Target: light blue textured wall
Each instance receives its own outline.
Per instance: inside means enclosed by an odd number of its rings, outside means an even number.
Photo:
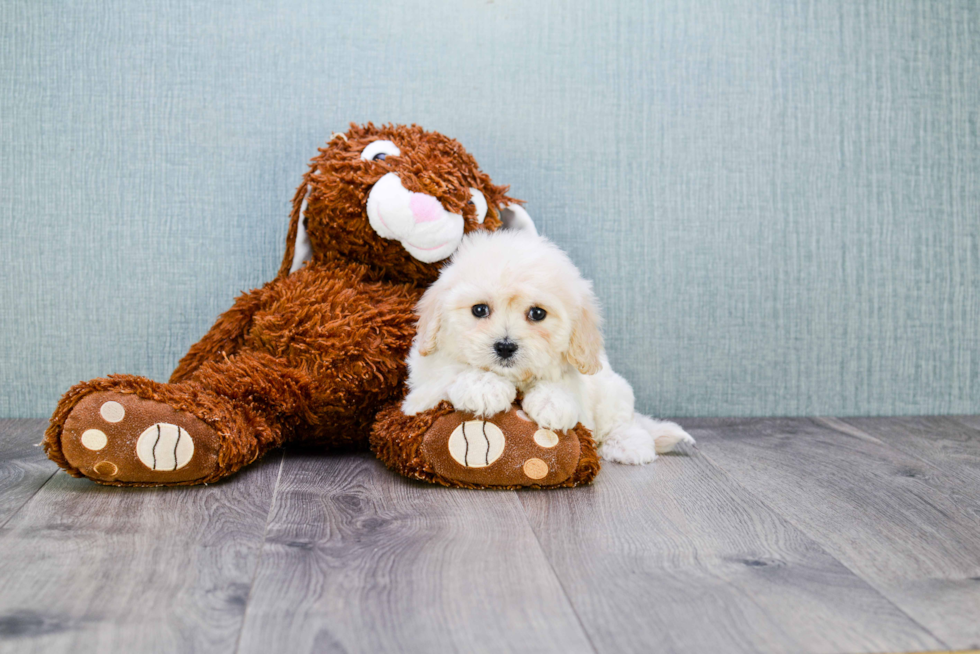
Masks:
[[[350,121],[416,122],[460,139],[498,183],[510,183],[545,232],[567,249],[595,283],[606,305],[611,359],[635,385],[641,408],[664,415],[980,413],[980,2],[683,0],[666,1],[473,0],[304,2],[278,1],[53,2],[8,0],[0,4],[0,257],[0,416],[47,416],[60,393],[75,381],[112,372],[140,373],[162,380],[236,293],[271,278],[281,257],[289,199],[315,149]]]

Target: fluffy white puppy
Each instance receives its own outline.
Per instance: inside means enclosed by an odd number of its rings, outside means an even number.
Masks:
[[[447,400],[457,409],[487,417],[509,409],[519,389],[523,394],[523,411],[543,428],[566,430],[581,422],[593,432],[603,458],[622,463],[639,464],[654,461],[657,452],[670,451],[678,442],[693,442],[693,438],[674,422],[658,421],[634,411],[634,395],[630,384],[611,369],[603,347],[599,312],[591,283],[583,278],[568,256],[548,240],[530,232],[505,230],[494,232],[475,232],[465,238],[438,279],[425,293],[418,304],[418,329],[409,358],[409,392],[401,407],[406,415],[414,415]]]

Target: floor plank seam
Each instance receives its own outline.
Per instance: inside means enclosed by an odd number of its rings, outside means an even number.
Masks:
[[[846,564],[827,550],[820,539],[788,516],[779,511],[768,502],[745,486],[727,469],[706,453],[704,449],[699,449],[700,455],[726,477],[732,485],[740,489],[813,541],[821,550],[825,554],[866,584],[885,602],[890,605],[948,650],[954,649],[946,641],[939,637],[890,598],[874,583]]]
[[[878,445],[884,445],[883,441],[860,428],[847,422],[846,419],[835,417],[813,417],[812,421],[853,438],[857,438]],[[841,428],[841,425],[853,431],[854,433]]]
[[[955,415],[949,416],[942,416],[948,418],[959,425],[970,430],[974,432],[980,433],[980,428],[977,427],[965,421],[964,418],[968,419],[973,416]]]
[[[11,520],[37,495],[39,491],[47,485],[60,470],[55,469],[43,483],[38,486],[30,496],[26,498],[24,502],[6,518],[0,525],[0,530]]]
[[[558,583],[563,595],[567,602],[593,652],[597,654],[599,651],[595,644],[584,623],[569,595],[563,581],[555,569],[550,558],[544,548],[536,531],[533,526],[517,491],[509,491],[517,497],[517,501],[521,509],[521,513],[524,517],[525,521],[533,536],[538,547],[552,574]]]
[[[275,508],[285,461],[286,450],[280,450],[281,457],[275,485],[273,491],[261,540],[258,547],[258,552],[252,577],[249,586],[249,590],[247,595],[241,623],[233,652],[238,653],[241,647],[241,640],[246,624],[253,593],[260,569],[272,515]]]
[[[914,459],[924,466],[943,474],[947,472],[944,468],[924,458],[917,453],[895,445],[866,433],[863,429],[854,425],[843,418],[819,418],[813,420],[819,424],[828,428],[836,432],[854,438],[858,437],[843,430],[837,423],[842,423],[848,428],[860,432],[879,445],[887,448]]]
[[[942,466],[932,461],[910,448],[888,442],[867,434],[869,438],[875,439],[880,446],[916,460],[920,465],[933,471],[938,475],[949,477],[950,471]],[[838,433],[852,436],[835,425],[838,421],[847,427],[862,433],[866,433],[863,429],[851,423],[847,419],[831,418],[814,420]],[[959,511],[957,516],[971,522],[976,522],[976,518],[971,512]],[[972,431],[979,431],[967,425],[963,426]],[[954,420],[957,424],[963,425],[959,420]]]

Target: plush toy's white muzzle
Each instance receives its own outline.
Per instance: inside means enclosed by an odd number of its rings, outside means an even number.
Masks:
[[[464,220],[462,215],[448,212],[435,197],[424,194],[411,192],[404,188],[397,173],[387,173],[370,190],[366,209],[371,227],[383,238],[399,241],[414,258],[426,263],[432,263],[446,259],[457,249],[464,232]],[[511,204],[500,208],[499,215],[505,229],[525,230],[538,234],[533,221],[519,204]],[[307,235],[304,220],[299,220],[290,272],[297,271],[312,255],[312,246]],[[487,201],[480,191],[471,187],[472,202],[476,208],[476,221],[483,224],[488,211]],[[309,191],[300,208],[300,215],[305,217]],[[397,155],[397,148],[388,142],[374,142],[387,144]],[[365,154],[373,152],[370,145]]]
[[[462,215],[448,212],[435,197],[424,194],[411,192],[404,188],[397,173],[387,173],[371,188],[366,207],[370,225],[381,238],[396,240],[416,259],[426,263],[431,263],[445,259],[457,249],[464,232],[464,221]]]

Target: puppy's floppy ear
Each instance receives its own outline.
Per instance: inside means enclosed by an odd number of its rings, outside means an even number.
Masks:
[[[426,356],[436,351],[437,337],[441,322],[441,308],[443,297],[443,290],[438,281],[427,289],[416,306],[416,311],[418,315],[416,341],[421,356]]]
[[[601,329],[601,317],[596,299],[590,284],[583,294],[581,308],[578,316],[574,317],[569,349],[566,354],[567,359],[580,373],[589,375],[599,372],[602,366],[601,359],[603,348],[603,339]]]

